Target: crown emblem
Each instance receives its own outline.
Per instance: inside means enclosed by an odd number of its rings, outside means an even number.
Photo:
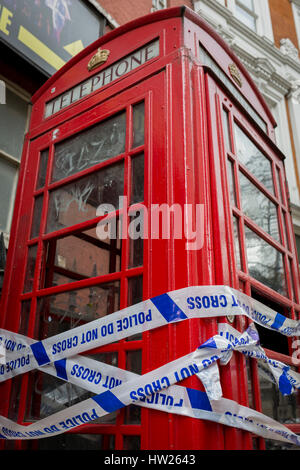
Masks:
[[[233,80],[237,83],[239,87],[242,87],[243,82],[242,79],[240,72],[236,64],[233,63],[228,66],[228,68],[229,72]]]
[[[108,50],[99,48],[95,55],[92,57],[88,64],[88,70],[90,71],[106,62],[110,53],[110,51]]]

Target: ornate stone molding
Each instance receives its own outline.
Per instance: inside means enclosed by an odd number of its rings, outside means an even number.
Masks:
[[[299,54],[298,50],[294,45],[289,38],[284,38],[280,40],[280,51],[285,55],[289,56],[290,58],[299,62]]]

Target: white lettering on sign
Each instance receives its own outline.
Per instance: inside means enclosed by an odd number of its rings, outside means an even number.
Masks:
[[[98,73],[52,100],[46,103],[45,114],[45,118],[49,117],[85,97],[104,86],[109,84],[126,74],[146,63],[159,55],[159,40],[157,39],[151,43],[123,58],[114,64]]]

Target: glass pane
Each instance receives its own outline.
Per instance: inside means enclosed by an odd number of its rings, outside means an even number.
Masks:
[[[6,86],[6,105],[0,106],[0,120],[1,124],[0,145],[1,150],[14,157],[20,160],[21,158],[24,136],[26,130],[28,111],[28,102],[24,100],[14,93]],[[20,75],[23,73],[20,69]]]
[[[277,182],[279,197],[280,202],[284,204],[284,200],[283,197],[281,184],[280,177],[280,172],[277,167],[276,170],[276,174]]]
[[[140,442],[140,436],[136,436],[128,435],[127,436],[123,436],[123,449],[126,450],[139,450],[140,448],[141,443]]]
[[[130,239],[129,267],[135,267],[143,265],[143,249],[144,227],[144,219],[142,210],[137,210],[135,216],[131,216],[128,231]]]
[[[242,203],[242,208],[243,212],[265,231],[274,238],[279,241],[280,239],[279,234],[277,210],[276,205],[268,198],[247,178],[240,171],[240,187]]]
[[[131,204],[142,202],[144,199],[144,154],[141,154],[131,159],[132,164],[131,181]]]
[[[229,158],[227,161],[227,168],[229,184],[230,196],[231,204],[235,206],[237,206],[236,193],[235,187],[234,172],[234,164]]]
[[[125,151],[126,117],[126,112],[113,117],[66,140],[60,143],[55,146],[54,162],[53,169],[52,180],[56,181],[74,174],[120,154]]]
[[[8,215],[10,211],[13,197],[14,197],[14,183],[16,175],[16,168],[8,163],[2,159],[0,159],[0,230],[7,231],[8,229],[7,225],[8,221]],[[2,124],[1,126],[1,136],[2,134]]]
[[[257,280],[281,294],[286,296],[286,281],[282,254],[273,247],[267,243],[247,227],[245,227],[246,247],[249,274]]]
[[[37,440],[38,450],[106,450],[115,450],[115,436],[110,434],[71,434],[65,433],[60,435],[51,437],[51,439],[41,439]]]
[[[258,370],[259,370],[259,377],[262,407],[262,412],[268,416],[281,423],[298,423],[300,420],[300,409],[299,405],[300,401],[300,392],[286,396],[283,395],[279,392],[278,387],[267,379],[265,374],[265,370],[261,364]]]
[[[119,237],[113,239],[99,240],[95,228],[82,232],[78,232],[66,237],[48,242],[47,244],[46,269],[44,287],[48,287],[54,285],[59,285],[74,281],[108,274],[114,272],[120,271],[121,265],[121,241]]]
[[[127,351],[126,354],[126,370],[133,372],[137,374],[141,375],[142,369],[142,351],[140,350],[136,350],[132,351]]]
[[[46,149],[40,153],[39,170],[37,184],[36,189],[38,189],[44,187],[46,179],[47,166],[49,154],[49,149]]]
[[[246,25],[254,31],[256,31],[256,20],[254,16],[246,11],[237,4],[236,5],[236,17]]]
[[[124,417],[124,424],[141,424],[141,407],[134,405],[130,405],[125,408]]]
[[[237,269],[241,270],[242,268],[241,258],[240,241],[240,237],[239,222],[238,220],[234,215],[233,219],[234,233],[235,253],[236,257]]]
[[[236,147],[237,155],[242,164],[244,164],[247,168],[270,192],[274,193],[272,170],[271,162],[268,159],[254,144],[242,130],[239,126],[235,124],[235,129]]]
[[[53,376],[38,371],[29,373],[29,381],[28,388],[30,391],[27,396],[27,403],[25,415],[25,421],[33,421],[44,418],[56,412],[64,410],[73,405],[93,396],[89,391]]]
[[[238,0],[238,4],[239,3],[243,5],[250,10],[254,11],[253,4],[253,0]]]
[[[22,335],[27,336],[28,330],[29,320],[31,304],[31,300],[27,300],[22,302],[21,307],[20,321],[19,332]]]
[[[37,245],[33,245],[35,246],[31,246],[28,248],[27,263],[25,275],[24,286],[24,292],[31,292],[33,287],[34,276],[36,259],[37,251]]]
[[[136,276],[138,277],[129,278],[128,281],[128,306],[134,305],[142,301],[143,299],[143,277],[141,276]],[[127,341],[137,340],[141,340],[142,338],[142,333],[138,333],[127,338]]]
[[[31,232],[31,238],[34,238],[38,236],[40,232],[40,228],[42,212],[43,204],[43,195],[40,195],[35,198],[35,200],[32,225]]]
[[[230,151],[232,150],[231,147],[230,131],[229,124],[229,115],[227,110],[223,109],[223,121],[224,131],[225,137],[226,149]]]
[[[100,204],[108,204],[113,206],[114,210],[118,210],[120,201],[119,197],[123,195],[123,189],[124,183],[123,179],[124,167],[123,162],[115,165],[107,167],[97,172],[65,185],[61,188],[54,190],[50,193],[49,210],[47,224],[47,232],[58,230],[62,228],[71,226],[96,217],[97,215],[97,209]]]
[[[35,336],[38,341],[48,337],[67,331],[72,328],[102,317],[119,310],[120,282],[118,281],[94,286],[88,288],[80,289],[41,298],[38,300],[37,317]]]
[[[133,148],[137,147],[144,144],[144,102],[143,102],[133,106]]]

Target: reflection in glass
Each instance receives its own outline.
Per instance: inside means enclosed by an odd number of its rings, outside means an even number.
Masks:
[[[24,284],[24,292],[31,292],[33,287],[34,276],[36,259],[37,251],[37,245],[33,245],[28,248],[27,261]]]
[[[18,333],[25,336],[28,334],[28,329],[30,313],[31,304],[31,300],[29,298],[29,300],[22,301],[21,306],[20,323]]]
[[[140,350],[135,350],[131,351],[127,351],[126,354],[126,370],[133,372],[137,374],[141,375],[142,369],[142,351]]]
[[[137,147],[144,144],[144,102],[142,102],[132,107],[134,108],[133,109],[133,148]]]
[[[242,164],[244,164],[251,173],[271,192],[274,193],[273,181],[272,172],[272,168],[271,163],[265,155],[261,152],[241,129],[240,127],[235,124],[235,131],[236,147],[237,155]]]
[[[137,210],[135,216],[131,216],[129,225],[128,230],[129,235],[130,239],[129,260],[129,266],[130,268],[134,267],[143,266],[143,249],[144,243],[143,245],[144,237],[144,215],[142,210]]]
[[[132,158],[132,163],[131,186],[131,199],[130,203],[132,204],[140,202],[143,202],[144,198],[144,155],[140,154]]]
[[[49,416],[54,413],[61,411],[92,396],[92,393],[82,388],[53,376],[37,371],[29,373],[29,389],[32,392],[27,395],[27,405],[25,415],[25,421],[34,421]]]
[[[266,242],[255,233],[245,226],[246,248],[249,274],[257,280],[274,290],[283,295],[286,295],[286,284],[284,267],[282,254],[277,250]]]
[[[225,137],[226,149],[230,151],[232,150],[231,147],[230,131],[229,122],[229,113],[224,108],[223,110],[223,121],[224,133]]]
[[[120,271],[121,261],[121,241],[119,236],[113,239],[98,240],[96,227],[85,231],[78,232],[60,239],[52,240],[47,243],[46,265],[46,269],[44,286],[59,285],[74,281],[108,274],[114,272]],[[118,223],[116,227],[118,230]]]
[[[126,435],[124,435],[123,440],[123,449],[126,450],[139,450],[141,445],[140,438],[140,436]]]
[[[237,269],[241,270],[242,268],[241,258],[240,241],[240,236],[239,223],[238,219],[234,216],[233,218],[234,234],[235,253],[237,266]]]
[[[40,229],[41,220],[43,204],[43,195],[40,195],[35,198],[33,217],[31,231],[31,239],[36,237],[39,235]]]
[[[227,167],[229,186],[230,196],[231,204],[235,206],[237,205],[236,194],[235,184],[234,175],[234,166],[233,162],[229,159],[227,161]]]
[[[141,276],[137,276],[128,279],[128,298],[127,305],[129,306],[134,305],[142,301],[143,299],[143,277]],[[127,338],[127,341],[138,340],[142,339],[142,333],[138,333]]]
[[[260,362],[258,367],[262,408],[262,412],[266,415],[281,423],[300,423],[300,409],[299,405],[300,401],[300,392],[285,396],[278,390],[278,386],[271,381],[269,369],[264,364]]]
[[[243,212],[265,231],[274,238],[279,241],[279,234],[277,210],[276,205],[268,198],[247,178],[240,171],[240,186]]]
[[[49,439],[38,439],[38,450],[111,450],[115,449],[115,436],[110,434],[76,434],[64,433],[57,436],[54,436]]]
[[[97,215],[97,209],[100,204],[108,204],[114,207],[109,210],[118,210],[120,201],[119,197],[123,195],[123,175],[124,165],[122,163],[107,167],[95,173],[91,174],[65,185],[61,188],[54,190],[50,192],[48,217],[47,224],[47,232],[58,230],[62,228],[71,226],[87,220],[94,219]]]
[[[43,297],[38,300],[37,317],[35,337],[39,340],[64,332],[83,324],[110,314],[118,310],[119,308],[120,282],[113,282],[57,294],[51,296]]]
[[[120,154],[125,151],[126,117],[125,111],[123,113],[113,117],[66,140],[60,143],[55,146],[54,162],[53,169],[52,180],[57,181],[63,178],[68,177],[74,174]]]
[[[49,149],[43,150],[40,154],[39,171],[38,176],[36,189],[39,189],[44,187],[46,179],[47,166],[49,153]]]

